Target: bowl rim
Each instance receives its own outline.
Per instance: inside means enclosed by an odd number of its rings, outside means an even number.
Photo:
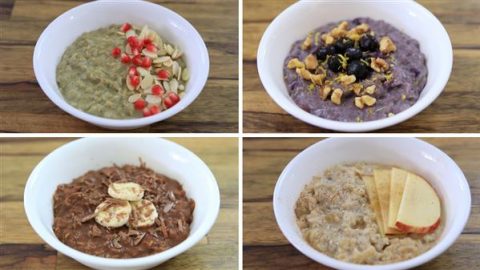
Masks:
[[[74,117],[95,125],[110,128],[117,128],[126,129],[149,125],[164,120],[173,116],[180,112],[190,105],[200,94],[205,86],[208,78],[210,67],[210,63],[208,50],[204,40],[194,26],[179,14],[161,5],[141,0],[130,0],[126,1],[116,0],[100,0],[81,4],[66,11],[50,22],[42,32],[36,43],[32,59],[35,76],[40,87],[50,100],[62,110]],[[60,21],[68,17],[73,13],[90,6],[100,6],[106,4],[133,4],[131,3],[143,5],[147,8],[153,8],[160,9],[179,22],[189,28],[192,34],[192,40],[196,41],[199,48],[200,56],[204,61],[204,65],[200,68],[198,86],[189,86],[189,92],[175,106],[152,116],[129,119],[115,119],[98,116],[88,113],[74,107],[65,100],[61,94],[50,88],[43,70],[39,68],[40,62],[39,58],[41,51],[40,49],[46,41],[46,36],[53,32],[52,27]]]
[[[413,105],[405,110],[391,117],[376,120],[361,122],[343,122],[319,117],[303,110],[286,96],[276,87],[270,84],[270,75],[265,71],[268,67],[266,52],[269,50],[267,46],[267,40],[276,33],[274,31],[282,21],[304,5],[313,2],[310,0],[301,0],[286,8],[278,15],[274,19],[267,28],[262,37],[257,52],[257,68],[260,79],[264,88],[274,102],[288,113],[299,120],[314,126],[331,130],[346,132],[363,132],[381,129],[395,125],[405,121],[419,113],[425,109],[438,98],[439,95],[443,92],[451,74],[453,63],[453,53],[451,40],[443,24],[427,9],[420,4],[412,0],[401,2],[394,2],[400,4],[409,5],[413,8],[422,12],[426,17],[437,25],[439,30],[449,44],[448,49],[442,55],[447,61],[441,66],[447,76],[441,77],[436,79],[437,88],[433,88]],[[331,0],[316,0],[316,4],[336,2]],[[351,4],[364,4],[371,1],[360,0]]]
[[[205,214],[203,223],[200,223],[196,232],[189,234],[187,238],[178,244],[164,251],[146,256],[135,258],[108,258],[92,255],[78,250],[67,245],[62,242],[54,235],[49,235],[47,230],[38,219],[38,214],[34,212],[33,206],[35,202],[30,194],[34,193],[35,182],[39,181],[37,175],[40,170],[51,156],[56,154],[65,149],[73,147],[77,144],[97,140],[96,136],[95,137],[82,138],[63,144],[42,158],[42,160],[37,164],[27,180],[24,191],[24,209],[27,219],[31,226],[40,238],[57,251],[82,263],[96,264],[100,267],[135,267],[152,264],[158,264],[177,256],[191,248],[196,244],[208,233],[215,223],[220,211],[220,193],[217,181],[209,167],[194,153],[185,147],[172,141],[162,138],[142,138],[149,140],[158,144],[169,145],[183,152],[187,157],[196,161],[205,170],[206,190],[211,192],[210,196],[213,207],[207,210]],[[123,138],[113,138],[116,140],[133,138]]]
[[[282,233],[289,243],[304,255],[316,262],[337,269],[342,269],[361,270],[365,269],[380,270],[395,270],[406,269],[421,265],[437,257],[447,250],[456,240],[462,232],[468,220],[471,209],[471,193],[468,182],[462,171],[455,161],[444,152],[435,146],[425,141],[416,138],[408,137],[387,137],[383,138],[361,137],[338,137],[334,138],[328,138],[317,142],[307,147],[292,158],[283,170],[279,177],[275,186],[272,203],[276,222]],[[286,180],[287,175],[296,164],[298,159],[307,152],[316,151],[316,148],[326,144],[335,143],[348,140],[360,140],[377,140],[379,139],[392,142],[398,140],[409,141],[415,144],[419,144],[440,156],[450,164],[464,187],[465,203],[468,208],[453,222],[456,222],[449,231],[446,231],[445,236],[436,243],[430,249],[423,253],[410,259],[398,262],[380,265],[373,265],[357,264],[339,260],[329,256],[311,247],[302,237],[300,242],[297,242],[295,237],[290,235],[287,229],[291,224],[286,222],[282,216],[282,208],[278,203],[281,189],[283,184]],[[303,246],[308,246],[312,250],[305,250]],[[296,224],[292,225],[298,228]]]

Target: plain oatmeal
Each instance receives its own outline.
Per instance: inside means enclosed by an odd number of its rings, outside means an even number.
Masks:
[[[297,219],[297,223],[306,241],[317,250],[339,260],[361,264],[384,264],[406,260],[417,256],[429,250],[436,242],[441,232],[442,224],[431,233],[421,234],[410,233],[386,235],[382,233],[374,210],[371,206],[369,195],[363,176],[372,175],[374,170],[384,166],[358,163],[347,165],[338,165],[330,168],[321,175],[313,178],[312,182],[307,185],[301,193],[296,205],[295,212]]]

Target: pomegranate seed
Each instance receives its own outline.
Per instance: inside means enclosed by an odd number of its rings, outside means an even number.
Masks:
[[[127,23],[125,23],[120,27],[122,28],[120,28],[122,32],[126,32],[132,28],[131,24]]]
[[[128,43],[132,49],[133,50],[134,48],[138,48],[139,46],[139,42],[136,36],[131,36],[129,37],[128,37],[127,41]]]
[[[126,55],[128,54],[122,53],[121,58],[121,62],[127,64],[128,62],[129,64],[131,60],[130,56]]]
[[[144,42],[144,40],[138,40],[137,44],[137,48],[141,50],[142,50],[145,45]]]
[[[133,57],[132,62],[134,64],[137,66],[141,66],[143,62],[143,60],[141,56],[139,55],[137,55]]]
[[[116,47],[112,49],[112,56],[116,58],[119,56],[120,56],[121,52],[121,49],[117,47]]]
[[[163,95],[164,93],[164,89],[159,85],[154,85],[151,90],[152,90],[152,94],[155,95]]]
[[[151,111],[152,115],[156,114],[160,112],[160,108],[156,105],[153,105],[150,109],[150,113]]]
[[[152,40],[148,38],[146,38],[143,40],[143,44],[146,46],[152,44]]]
[[[148,57],[146,57],[142,59],[142,61],[141,66],[145,68],[149,68],[152,64],[152,60]]]
[[[132,48],[132,53],[135,57],[136,56],[140,54],[140,52],[138,48],[134,48],[133,50]]]
[[[161,70],[158,72],[158,76],[160,80],[168,80],[168,79],[170,75],[168,71],[169,70]]]
[[[139,99],[138,100],[134,102],[134,105],[135,109],[140,110],[144,109],[146,104],[145,100],[141,98]]]
[[[155,45],[151,44],[147,44],[149,45],[146,45],[146,50],[150,52],[155,53],[157,52],[157,47],[156,49]]]
[[[171,108],[174,104],[170,97],[166,97],[164,100],[164,104],[166,108]]]
[[[174,104],[178,103],[179,102],[180,98],[176,93],[172,92],[170,92],[168,96]]]
[[[135,76],[131,76],[130,79],[130,81],[131,85],[135,87],[139,85],[140,81],[140,77],[136,75]]]
[[[128,75],[130,76],[134,76],[139,74],[138,73],[137,70],[135,66],[131,66],[128,71]]]
[[[143,116],[146,117],[151,116],[152,114],[152,113],[149,108],[144,108],[143,111]]]

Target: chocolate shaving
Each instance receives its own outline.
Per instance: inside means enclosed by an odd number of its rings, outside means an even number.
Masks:
[[[147,233],[143,232],[138,235],[137,236],[133,243],[135,247],[136,246],[139,245],[145,236],[146,234]]]

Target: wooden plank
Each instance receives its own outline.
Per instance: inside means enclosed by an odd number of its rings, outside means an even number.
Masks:
[[[36,244],[10,244],[6,245],[0,245],[0,269],[5,270],[9,269],[22,270],[34,270],[55,269],[56,261],[56,251],[46,245]]]
[[[319,264],[305,256],[290,245],[279,245],[277,246],[247,246],[243,248],[244,260],[243,269],[305,269],[326,270],[331,268]],[[477,258],[477,250],[480,243],[480,235],[461,235],[459,239],[443,254],[431,261],[415,269],[423,270],[438,269],[451,269],[466,270],[477,269],[480,265]]]

